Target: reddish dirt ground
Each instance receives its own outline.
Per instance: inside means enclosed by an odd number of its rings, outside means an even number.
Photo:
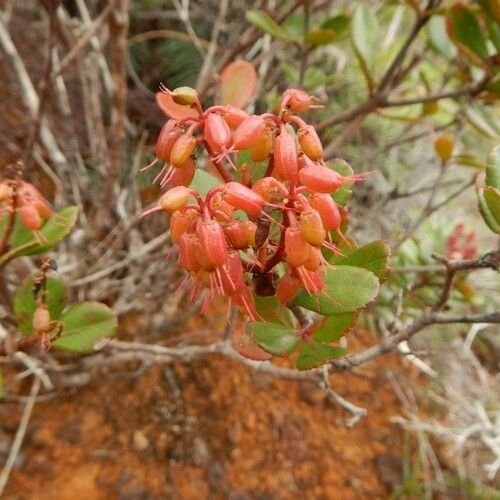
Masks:
[[[187,365],[175,364],[167,377],[164,367],[156,366],[138,376],[130,376],[131,368],[122,367],[104,372],[85,388],[36,405],[22,450],[20,465],[13,471],[5,499],[86,499],[227,498],[236,500],[290,498],[385,498],[400,479],[402,433],[389,419],[402,411],[385,374],[391,369],[399,376],[407,376],[396,357],[388,356],[363,369],[363,375],[339,374],[332,378],[337,391],[352,401],[368,408],[369,416],[350,430],[345,425],[346,412],[325,399],[322,391],[308,384],[280,380],[245,368],[236,362],[218,357],[205,358]],[[3,403],[0,407],[0,421],[11,439],[16,429],[20,414],[20,405]]]

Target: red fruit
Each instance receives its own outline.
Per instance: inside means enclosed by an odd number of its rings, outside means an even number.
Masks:
[[[314,193],[310,196],[309,201],[311,207],[318,211],[321,217],[325,230],[337,230],[341,225],[341,215],[338,206],[329,194],[318,193]]]
[[[231,296],[241,290],[245,285],[244,271],[241,259],[239,253],[236,251],[230,251],[228,257],[227,261],[221,273],[221,280],[222,288],[225,294]]]
[[[21,220],[23,224],[28,230],[33,231],[38,231],[42,225],[43,221],[36,208],[34,205],[24,205],[19,208],[19,212]]]
[[[279,136],[276,138],[274,148],[274,166],[279,174],[279,176],[293,183],[296,183],[298,174],[298,152],[295,137],[283,128]]]
[[[221,116],[215,113],[209,113],[205,120],[205,123],[203,131],[204,138],[208,143],[214,153],[219,154],[225,152],[230,145],[231,141],[231,132],[228,125]]]
[[[193,153],[196,145],[196,140],[194,136],[189,132],[183,134],[175,141],[170,154],[170,163],[177,167],[181,167],[186,164],[190,157]]]
[[[182,235],[186,233],[194,231],[194,222],[198,219],[199,215],[198,211],[190,208],[177,211],[172,214],[170,221],[170,231],[171,237],[173,242],[177,243]]]
[[[156,144],[155,157],[163,161],[167,162],[169,161],[171,152],[174,144],[179,137],[182,133],[182,129],[177,126],[177,122],[174,120],[168,120],[164,125],[161,130]]]
[[[224,191],[224,198],[229,204],[238,209],[242,210],[248,214],[256,216],[260,214],[266,202],[260,195],[244,185],[237,182],[230,182],[226,184]]]
[[[173,211],[177,210],[186,204],[189,198],[190,194],[190,190],[183,186],[178,186],[172,188],[165,193],[159,200],[158,205],[162,211]]]
[[[179,257],[181,264],[188,272],[192,272],[196,273],[202,269],[197,257],[198,245],[198,238],[192,233],[185,233],[180,236],[178,240],[179,248]]]
[[[285,232],[285,259],[291,266],[298,267],[304,264],[307,260],[309,256],[310,246],[303,237],[298,227],[288,227]]]
[[[217,222],[212,220],[203,220],[198,223],[196,231],[202,247],[208,258],[214,264],[215,268],[224,265],[228,258],[228,244],[221,225]]]
[[[277,298],[280,303],[289,303],[294,299],[297,294],[300,287],[300,281],[289,273],[287,273],[279,280],[276,291]]]
[[[250,150],[251,157],[254,162],[258,162],[263,161],[267,159],[271,153],[273,148],[273,143],[274,137],[272,129],[270,127],[266,127],[261,139],[258,143],[253,146]]]
[[[302,150],[311,160],[315,161],[320,160],[323,156],[323,148],[320,140],[313,126],[309,125],[300,128],[297,134],[299,143]]]
[[[302,184],[312,191],[323,193],[333,193],[345,184],[350,184],[354,182],[360,181],[367,177],[371,172],[349,176],[343,176],[337,172],[329,168],[318,165],[311,165],[301,169],[299,173],[299,177]]]
[[[194,177],[196,169],[196,163],[194,158],[190,157],[184,165],[176,167],[173,167],[172,173],[169,181],[172,186],[184,186],[186,187],[190,185]]]
[[[255,224],[250,221],[234,221],[224,227],[224,232],[231,247],[235,249],[242,250],[246,249],[250,246],[255,237]],[[252,227],[253,229],[253,236],[252,233]]]
[[[299,113],[308,110],[311,106],[313,102],[313,97],[303,91],[296,89],[288,89],[284,94],[281,104],[281,108],[285,107],[293,113]]]
[[[256,115],[252,115],[241,122],[241,123],[235,130],[233,138],[233,145],[236,150],[249,149],[256,145],[264,136],[266,128],[265,120],[261,117]]]
[[[237,128],[249,115],[243,110],[235,106],[231,105],[227,105],[223,114],[223,118],[232,130],[233,129]]]
[[[288,196],[288,191],[286,187],[274,177],[263,177],[255,182],[253,186],[252,185],[252,190],[259,194],[264,199],[268,202],[282,201],[284,197]]]
[[[314,246],[318,246],[322,245],[326,237],[326,231],[323,225],[321,217],[318,211],[310,207],[300,214],[299,225],[300,232],[305,241]]]

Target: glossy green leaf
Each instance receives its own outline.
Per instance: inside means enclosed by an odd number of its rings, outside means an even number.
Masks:
[[[29,334],[33,331],[32,319],[36,308],[36,302],[33,295],[33,279],[29,278],[19,287],[14,296],[13,305],[14,315],[22,333]],[[64,284],[61,280],[50,277],[46,279],[46,303],[52,320],[58,320],[66,304],[67,298],[67,293]]]
[[[449,60],[453,59],[457,53],[457,49],[448,35],[444,16],[432,16],[427,23],[427,30],[430,46],[439,53]]]
[[[113,312],[106,305],[96,302],[85,302],[72,306],[65,311],[60,318],[63,328],[61,336],[53,342],[52,346],[57,349],[78,353],[84,353],[91,352],[95,343],[100,339],[104,337],[111,337],[115,335],[117,327],[117,319]]]
[[[222,72],[220,79],[222,98],[222,104],[226,105],[230,104],[241,108],[245,107],[254,95],[256,90],[258,81],[257,74],[253,65],[246,61],[242,60],[237,60],[228,65]]]
[[[296,360],[296,368],[300,370],[308,370],[314,368],[332,360],[345,356],[348,352],[347,350],[339,347],[336,347],[311,339],[308,342],[304,343]]]
[[[339,206],[343,207],[348,202],[352,195],[352,184],[345,184],[332,195],[332,197]],[[332,169],[344,176],[348,176],[353,175],[353,169],[345,160],[341,159],[335,159],[326,162],[327,166]]]
[[[477,190],[479,209],[484,220],[490,229],[497,234],[500,234],[500,192],[494,188],[486,187],[487,188]],[[488,195],[485,193],[491,191]]]
[[[295,320],[293,315],[289,308],[284,305],[279,303],[276,296],[265,297],[255,296],[255,303],[256,309],[259,315],[264,321],[268,321],[273,323],[277,323],[291,327],[295,327]]]
[[[462,4],[458,3],[453,6],[448,16],[447,23],[448,33],[450,37],[460,50],[475,64],[482,65],[473,57],[474,53],[480,59],[485,60],[488,56],[488,52],[486,39],[477,18],[473,12]]]
[[[316,340],[326,342],[332,342],[340,338],[349,332],[350,329],[354,326],[359,315],[359,312],[351,312],[327,317],[320,321],[314,328],[312,332],[312,337]]]
[[[198,192],[201,196],[205,196],[210,189],[214,187],[223,183],[221,180],[205,171],[201,169],[196,169],[194,177],[190,187]]]
[[[247,21],[261,30],[271,35],[276,38],[288,41],[291,41],[291,38],[288,33],[271,18],[266,12],[259,10],[248,10],[246,13],[246,17]]]
[[[488,158],[488,163],[486,169],[486,177],[485,179],[486,185],[500,190],[500,146],[495,146],[492,150]]]
[[[356,6],[354,13],[351,27],[354,45],[358,56],[363,60],[365,65],[369,69],[373,68],[374,57],[380,43],[379,28],[379,24],[374,11],[369,5],[361,3]]]
[[[304,42],[310,45],[317,46],[326,45],[332,43],[336,41],[336,31],[329,29],[317,29],[308,32],[304,36]]]
[[[38,243],[33,233],[25,228],[20,221],[18,216],[16,216],[16,222],[11,237],[9,238],[10,250],[0,257],[0,266],[16,257],[37,254],[46,252],[51,249],[71,232],[77,220],[78,210],[77,206],[69,206],[56,213],[44,224],[40,230],[40,236],[42,244]]]
[[[487,29],[489,34],[489,37],[496,49],[498,54],[500,51],[500,23],[495,21],[491,15],[487,13],[484,17],[486,22]],[[500,13],[500,6],[498,9]]]
[[[385,279],[389,270],[388,266],[390,255],[390,247],[386,242],[380,241],[374,241],[357,248],[342,250],[346,254],[344,257],[334,255],[329,261],[335,265],[346,265],[363,268],[372,272],[381,280]]]
[[[253,323],[246,323],[245,328],[248,333],[251,333],[254,340],[261,348],[274,355],[287,355],[294,351],[300,340],[300,336],[294,328],[274,323],[259,322]]]
[[[296,304],[300,306],[327,316],[355,311],[361,309],[375,299],[379,289],[379,282],[376,276],[368,270],[357,267],[339,265],[332,269],[327,269],[324,276],[325,290],[318,294],[310,295],[304,290],[300,290],[294,302]]]
[[[350,23],[350,17],[344,14],[340,14],[331,17],[327,19],[321,24],[321,29],[332,30],[336,32],[337,36],[339,36],[345,32],[348,27]]]

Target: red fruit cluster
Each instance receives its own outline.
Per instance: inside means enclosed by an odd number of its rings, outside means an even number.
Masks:
[[[39,231],[44,222],[52,216],[53,212],[51,207],[38,190],[30,183],[20,180],[8,180],[0,183],[0,216],[6,213],[11,213],[15,210],[19,215],[21,222],[26,228],[34,233],[38,240],[43,239]]]
[[[189,96],[185,105],[197,110],[198,116],[168,121],[161,130],[156,147],[156,161],[165,162],[155,180],[171,187],[147,213],[160,210],[172,213],[170,228],[172,239],[179,247],[179,260],[192,279],[191,292],[194,297],[203,288],[208,288],[207,301],[218,295],[225,295],[251,319],[257,319],[253,295],[276,295],[283,304],[292,301],[301,287],[311,294],[324,290],[324,270],[327,263],[322,252],[324,248],[340,253],[335,243],[338,237],[347,242],[340,228],[347,218],[347,210],[338,207],[331,195],[343,186],[364,179],[368,174],[344,176],[328,167],[323,158],[323,148],[315,128],[296,115],[314,106],[314,97],[293,88],[284,93],[278,114],[251,115],[231,105],[211,107],[204,111],[195,94],[183,88],[182,92],[165,90],[179,103]],[[203,148],[224,183],[211,189],[204,197],[189,187],[195,172],[196,156]],[[265,162],[265,173],[259,178],[246,166],[236,169],[233,159],[234,155],[246,150],[254,162]]]
[[[450,259],[471,259],[475,257],[477,253],[477,235],[475,231],[465,231],[465,223],[459,223],[454,226],[452,233],[448,237],[446,241],[447,253],[447,257]]]

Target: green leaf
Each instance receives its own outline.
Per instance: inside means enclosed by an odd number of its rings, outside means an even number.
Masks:
[[[344,348],[336,347],[311,339],[302,346],[295,364],[297,369],[302,370],[308,370],[314,368],[327,362],[344,356],[349,352]]]
[[[288,327],[283,325],[272,323],[257,322],[253,323],[246,323],[245,328],[248,333],[251,333],[254,340],[261,348],[274,355],[287,355],[294,351],[300,340],[300,336],[294,328]]]
[[[10,250],[2,256],[0,256],[0,266],[6,263],[16,257],[37,254],[45,252],[52,248],[71,232],[77,220],[78,210],[77,206],[69,206],[54,214],[40,229],[40,233],[43,244],[38,243],[32,232],[26,229],[17,216],[15,225],[11,237],[9,238]]]
[[[335,159],[327,162],[326,163],[328,167],[344,176],[348,176],[353,175],[353,169],[345,160],[341,159]],[[343,207],[348,202],[352,195],[352,183],[343,186],[334,193],[332,197],[339,206]]]
[[[380,280],[384,280],[389,272],[388,266],[390,254],[390,248],[387,243],[380,241],[374,241],[360,247],[348,250],[343,250],[347,255],[343,257],[335,255],[329,261],[335,265],[346,265],[363,268],[374,273]]]
[[[319,341],[330,342],[337,340],[346,334],[354,325],[359,315],[359,312],[352,312],[350,313],[341,314],[333,316],[329,316],[320,321],[314,329],[311,334],[314,339]]]
[[[443,55],[446,59],[451,60],[457,55],[457,48],[450,39],[447,33],[445,20],[444,16],[432,16],[429,20],[427,26],[427,31],[430,45],[434,50]]]
[[[230,104],[242,108],[246,106],[255,93],[258,81],[257,74],[253,65],[246,61],[242,60],[237,60],[228,65],[221,74],[220,80],[221,84],[222,100],[224,105]]]
[[[498,53],[500,53],[500,23],[496,22],[491,15],[487,14],[484,16],[490,39],[495,47]]]
[[[477,190],[479,210],[485,222],[491,230],[497,234],[500,234],[500,191],[488,186],[486,188]]]
[[[379,33],[379,24],[376,16],[373,10],[367,4],[358,4],[354,12],[352,24],[352,33],[354,45],[357,55],[363,61],[365,66],[370,70],[373,66],[374,56],[379,45],[380,40]]]
[[[488,163],[486,169],[486,176],[485,180],[487,185],[493,188],[500,189],[500,146],[495,146],[490,153],[488,159]]]
[[[478,21],[474,13],[462,4],[457,3],[452,8],[448,16],[448,33],[459,49],[474,63],[480,66],[482,64],[473,57],[474,54],[484,61],[488,56],[488,52],[486,39]]]
[[[96,302],[85,302],[72,306],[63,313],[60,319],[63,326],[62,335],[52,343],[54,348],[77,353],[84,353],[91,352],[95,343],[101,338],[114,336],[117,328],[117,319],[113,312],[106,305]]]
[[[211,188],[223,183],[223,181],[219,179],[205,171],[201,169],[196,169],[194,177],[190,187],[195,190],[203,197],[204,197]]]
[[[22,333],[26,335],[32,333],[33,329],[32,320],[36,307],[36,302],[33,296],[33,279],[29,278],[19,287],[14,296],[13,305],[14,315]],[[52,321],[59,319],[67,301],[67,293],[64,284],[61,280],[50,277],[46,281],[46,291],[47,289],[46,301]]]
[[[344,33],[348,27],[350,22],[350,17],[344,14],[340,14],[329,18],[322,23],[321,26],[322,29],[331,30],[335,31],[338,37],[342,33]]]
[[[293,327],[295,326],[295,320],[291,311],[283,304],[279,303],[276,296],[267,297],[255,296],[255,303],[256,309],[261,318],[267,321]]]
[[[318,29],[307,32],[304,36],[304,42],[310,45],[317,46],[326,45],[335,42],[337,37],[336,32],[330,29]]]
[[[271,35],[276,38],[288,41],[291,41],[292,39],[286,31],[280,26],[265,12],[261,10],[248,10],[246,13],[246,17],[247,21],[255,26],[261,30]]]
[[[369,303],[375,299],[379,289],[379,282],[376,276],[371,272],[365,269],[349,266],[335,266],[334,269],[327,269],[324,276],[325,290],[319,294],[310,295],[304,290],[300,290],[294,302],[296,304],[307,309],[317,312],[326,316],[351,312],[355,311],[364,307]]]

